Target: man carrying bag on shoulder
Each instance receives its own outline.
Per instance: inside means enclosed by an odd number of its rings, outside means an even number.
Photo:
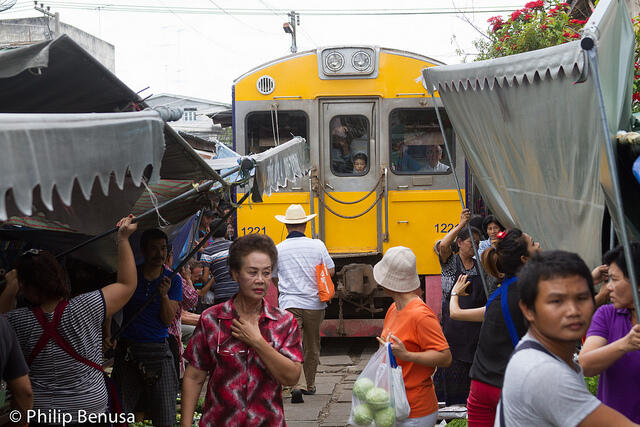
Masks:
[[[306,215],[302,205],[289,205],[285,215],[276,215],[275,218],[286,226],[288,234],[286,239],[277,245],[278,253],[278,261],[273,273],[273,281],[279,292],[279,308],[287,310],[293,314],[301,331],[304,355],[303,369],[298,384],[292,389],[292,403],[304,403],[302,394],[314,394],[316,389],[315,384],[316,369],[319,362],[320,346],[320,327],[324,319],[326,303],[322,301],[319,295],[319,287],[316,267],[324,263],[329,275],[333,275],[335,271],[335,266],[324,244],[321,240],[305,237],[306,224],[317,215]]]

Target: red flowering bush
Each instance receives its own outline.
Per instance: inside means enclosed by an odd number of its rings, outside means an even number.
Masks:
[[[635,34],[634,69],[633,98],[632,107],[634,113],[640,112],[640,16],[636,16],[636,17],[632,19],[632,22]]]
[[[477,60],[491,59],[539,49],[572,41],[580,38],[580,32],[587,20],[572,19],[569,15],[570,4],[556,0],[539,0],[526,3],[524,8],[512,12],[508,18],[497,16],[488,19],[489,27],[488,40],[478,40],[473,43],[479,52]],[[636,39],[635,50],[634,76],[633,113],[640,112],[640,15],[632,19]]]
[[[479,40],[474,43],[479,52],[478,60],[494,58],[535,50],[568,42],[580,38],[580,31],[586,22],[586,20],[571,19],[568,13],[570,7],[568,3],[557,0],[537,0],[525,4],[524,8],[512,12],[508,18],[497,16],[489,18],[489,40]]]

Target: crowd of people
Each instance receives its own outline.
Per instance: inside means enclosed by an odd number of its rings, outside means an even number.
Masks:
[[[465,209],[457,226],[434,246],[442,267],[442,310],[440,324],[436,323],[434,313],[413,293],[419,286],[413,253],[407,248],[390,248],[374,270],[375,278],[395,300],[386,315],[381,342],[389,342],[402,369],[411,413],[408,419],[397,423],[402,426],[434,426],[437,414],[436,401],[467,406],[468,426],[583,426],[638,425],[640,421],[640,398],[636,392],[640,366],[640,331],[633,303],[633,292],[622,246],[604,254],[604,263],[591,271],[577,254],[563,251],[542,252],[538,243],[520,229],[505,230],[494,216],[472,219],[469,210]],[[484,246],[479,261],[472,247],[482,243],[483,232],[469,224],[474,221],[482,226],[489,244]],[[600,375],[597,396],[589,393],[584,376]],[[640,243],[632,243],[631,254],[635,268],[640,270]],[[593,285],[609,280],[596,295]],[[427,369],[418,374],[416,363]]]
[[[277,246],[265,235],[253,234],[231,241],[227,222],[206,210],[200,219],[198,242],[210,235],[202,250],[176,274],[171,268],[174,264],[172,247],[166,234],[159,229],[146,229],[140,236],[141,263],[136,265],[129,238],[137,229],[130,216],[119,221],[117,282],[72,298],[63,268],[51,253],[33,249],[19,256],[0,296],[0,326],[6,345],[0,353],[0,368],[12,394],[12,403],[30,425],[50,425],[65,419],[64,425],[82,425],[80,411],[96,414],[135,414],[135,420],[148,419],[156,426],[171,426],[176,424],[176,399],[181,390],[182,425],[190,426],[204,381],[209,377],[201,425],[284,425],[282,386],[290,387],[293,403],[303,403],[303,394],[315,394],[315,375],[320,353],[320,330],[326,304],[318,299],[315,267],[322,262],[332,275],[335,267],[323,242],[305,236],[306,224],[316,216],[306,214],[300,205],[291,205],[285,214],[276,217],[288,230],[287,238]],[[45,413],[61,411],[70,417],[28,419],[26,411],[32,409]],[[101,369],[105,352],[113,351],[113,371],[110,377]],[[265,297],[272,283],[278,287],[279,300],[276,308]],[[104,416],[97,425],[114,425],[124,419]]]
[[[138,229],[130,216],[118,222],[117,279],[94,291],[71,295],[63,268],[52,254],[34,248],[18,257],[0,299],[0,372],[12,394],[12,404],[31,425],[52,425],[47,419],[27,420],[26,410],[61,410],[71,416],[65,425],[81,425],[79,410],[95,414],[136,414],[136,419],[150,419],[155,427],[176,424],[176,397],[181,393],[181,426],[192,426],[198,398],[206,381],[206,394],[200,426],[284,425],[283,386],[291,390],[291,403],[301,404],[316,391],[315,380],[320,351],[320,329],[327,307],[318,294],[317,266],[324,265],[331,276],[336,268],[323,242],[305,235],[307,223],[315,218],[298,205],[292,205],[276,219],[287,228],[287,237],[277,245],[266,235],[252,234],[233,240],[225,221],[206,211],[201,218],[199,240],[211,234],[202,251],[178,273],[173,271],[173,252],[167,235],[159,229],[144,230],[139,239],[143,262],[136,265],[129,239]],[[560,426],[639,425],[640,399],[636,389],[640,371],[640,331],[633,303],[633,291],[622,246],[605,253],[602,264],[591,271],[577,254],[561,251],[543,251],[530,235],[516,228],[505,229],[495,216],[476,218],[465,208],[458,225],[433,246],[441,265],[442,303],[440,317],[422,300],[416,258],[409,247],[390,247],[372,271],[376,281],[393,301],[385,316],[379,343],[388,342],[402,370],[410,413],[409,418],[397,421],[398,426],[435,426],[439,402],[467,407],[469,426]],[[635,270],[640,272],[640,243],[631,243],[631,257]],[[596,397],[588,391],[584,376],[600,375]],[[111,377],[101,369],[105,353],[114,351]],[[279,290],[277,307],[265,297],[272,284]],[[123,419],[104,416],[97,425],[120,424]],[[19,294],[25,303],[16,305]]]

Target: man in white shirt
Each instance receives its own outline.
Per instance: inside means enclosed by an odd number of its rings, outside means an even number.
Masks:
[[[443,152],[441,145],[427,145],[427,164],[424,170],[428,172],[440,173],[449,171],[449,166],[440,162],[442,158]]]
[[[295,317],[301,331],[304,354],[303,369],[298,384],[292,389],[292,403],[303,403],[302,394],[314,394],[316,369],[319,362],[320,346],[320,327],[324,319],[326,303],[320,301],[318,294],[318,286],[316,276],[316,266],[324,263],[332,276],[335,271],[335,265],[329,254],[325,245],[321,240],[305,237],[306,224],[317,215],[306,215],[302,205],[289,205],[285,215],[275,215],[276,219],[286,225],[288,234],[286,239],[277,245],[278,253],[278,262],[273,274],[273,280],[279,291],[279,308],[289,310]]]
[[[561,251],[549,251],[533,256],[518,274],[518,285],[520,289],[520,308],[529,324],[529,329],[514,351],[506,369],[501,399],[497,411],[494,427],[513,426],[556,426],[560,427],[623,426],[632,426],[636,425],[623,415],[603,404],[588,391],[581,368],[574,360],[576,345],[587,331],[595,308],[593,279],[587,266],[577,254]]]

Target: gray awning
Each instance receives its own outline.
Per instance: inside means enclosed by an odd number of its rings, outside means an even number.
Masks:
[[[148,107],[135,92],[128,87],[91,55],[65,34],[53,40],[41,42],[30,46],[0,52],[0,113],[107,113],[142,110]],[[169,125],[165,124],[164,128],[166,148],[159,176],[164,179],[190,179],[195,180],[216,179],[217,175]]]
[[[268,195],[282,188],[286,187],[288,182],[292,182],[307,173],[310,168],[306,140],[300,137],[296,137],[286,143],[270,149],[262,153],[256,154],[252,156],[256,162],[256,178],[258,185],[258,189]]]
[[[143,110],[148,107],[139,97],[96,60],[68,37],[64,35],[54,40],[0,53],[0,169],[3,175],[0,181],[0,221],[10,217],[4,226],[12,236],[34,229],[74,236],[96,235],[113,228],[118,219],[134,211],[138,213],[175,197],[177,191],[188,189],[193,183],[210,180],[228,186],[179,134],[160,120],[156,112]],[[291,158],[305,151],[284,144],[275,157],[265,155],[256,161],[259,169],[257,175],[264,191],[299,175],[305,155],[297,159]],[[171,223],[179,221],[210,203],[211,192],[203,191],[196,194],[188,194],[174,203],[159,209],[161,215]],[[112,265],[114,250],[107,254],[94,254],[88,246],[77,255],[105,265]],[[141,228],[158,225],[158,218],[150,217],[141,222]],[[152,179],[148,190],[140,185],[143,177]]]
[[[141,102],[139,96],[122,82],[111,72],[67,35],[61,35],[55,39],[0,52],[0,112],[19,113],[39,112],[44,113],[71,113],[131,111],[131,103]]]
[[[522,85],[523,82],[530,83],[536,80],[556,79],[561,71],[565,74],[580,74],[584,66],[584,56],[578,40],[569,43],[529,52],[486,61],[482,61],[465,64],[459,64],[428,68],[423,73],[426,88],[436,90],[453,91],[482,90],[486,88],[493,90],[495,86],[502,88]]]
[[[600,240],[604,207],[604,196],[600,183],[600,144],[605,135],[598,106],[596,86],[579,41],[562,45],[498,59],[458,65],[434,67],[423,70],[424,84],[431,93],[437,90],[464,151],[477,184],[491,209],[505,225],[519,227],[530,234],[546,248],[578,251],[591,266],[599,263],[601,254]],[[584,30],[598,34],[598,50],[601,75],[607,76],[604,85],[609,130],[613,132],[623,126],[631,95],[629,80],[634,38],[624,1],[602,0]]]
[[[285,188],[287,184],[306,174],[310,167],[308,157],[306,139],[299,137],[294,137],[290,141],[257,154],[246,156],[254,160],[256,166],[255,171],[255,178],[258,184],[258,188],[260,192],[269,195],[273,192],[277,192],[279,188]],[[206,163],[215,170],[224,170],[238,166],[241,157],[238,153],[236,156],[222,157],[206,160]]]
[[[163,122],[155,111],[142,112],[99,114],[0,114],[0,168],[2,175],[0,182],[0,222],[13,215],[32,215],[35,206],[42,206],[48,211],[53,211],[56,202],[71,207],[73,199],[79,200],[80,193],[85,201],[99,191],[106,197],[113,186],[124,192],[126,182],[128,187],[139,187],[144,176],[152,182],[158,181],[164,149]],[[33,200],[33,193],[37,188],[38,200]],[[9,203],[5,204],[7,192]]]

